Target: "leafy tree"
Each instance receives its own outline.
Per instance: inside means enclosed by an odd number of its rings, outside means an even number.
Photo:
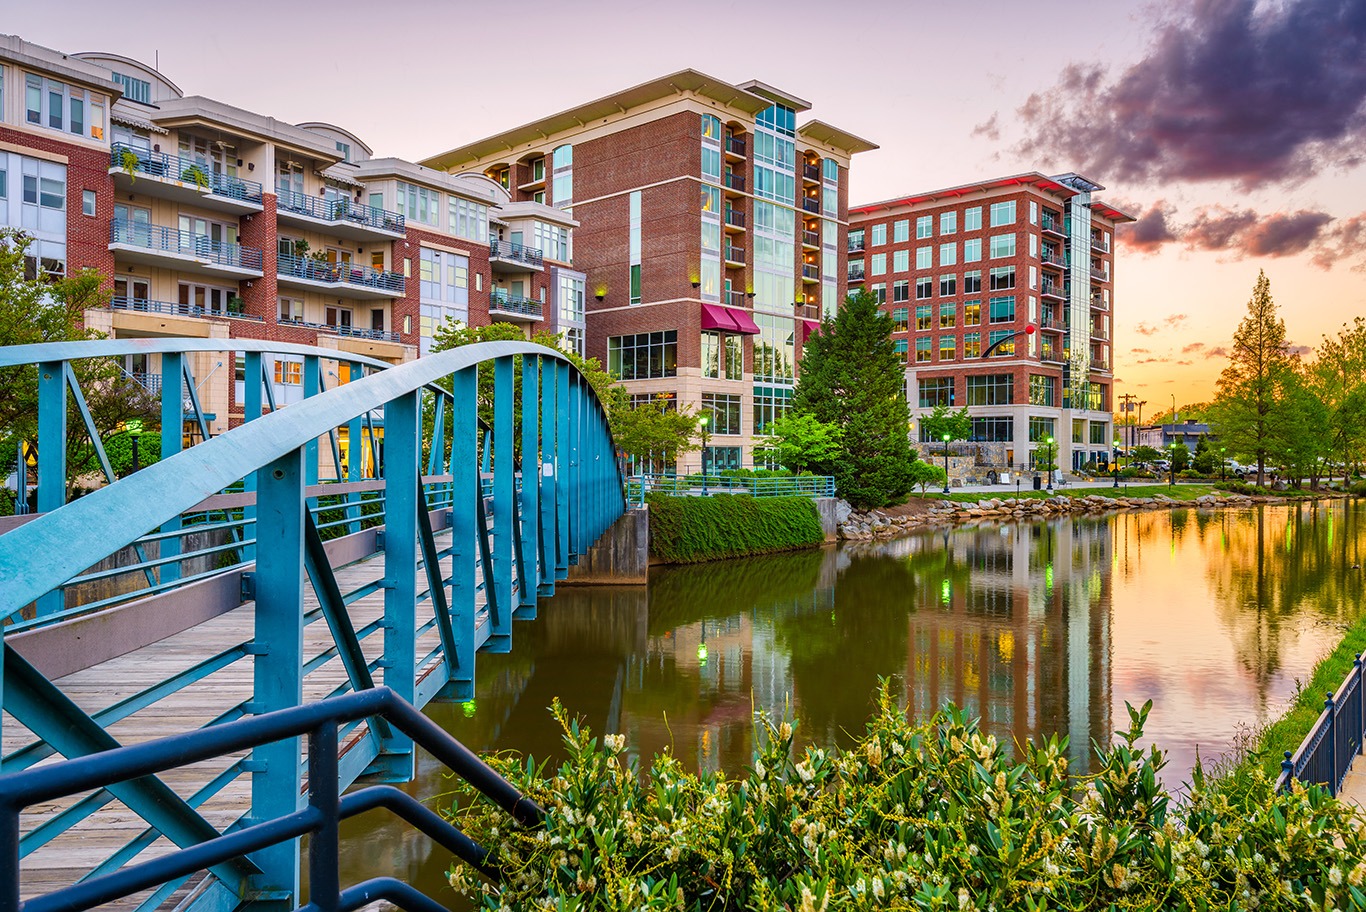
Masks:
[[[755,446],[755,459],[776,462],[783,467],[797,473],[807,471],[813,464],[824,464],[838,459],[841,452],[842,430],[838,425],[819,421],[813,415],[793,412],[778,418],[769,425],[768,434]]]
[[[917,459],[911,464],[910,471],[912,483],[919,486],[922,495],[926,492],[928,485],[933,484],[942,486],[945,482],[947,476],[943,467],[939,466]]]
[[[1316,352],[1315,360],[1306,377],[1308,385],[1328,411],[1330,446],[1334,458],[1348,469],[1361,465],[1366,448],[1366,318],[1358,316],[1350,326],[1344,325],[1335,337],[1325,337]]]
[[[1192,466],[1195,471],[1207,476],[1216,474],[1218,466],[1217,454],[1209,444],[1207,435],[1199,435],[1192,460]]]
[[[1316,489],[1323,474],[1334,443],[1332,410],[1314,390],[1309,370],[1296,363],[1284,374],[1280,387],[1280,407],[1270,452],[1276,463],[1284,467],[1290,482],[1299,489],[1306,479]]]
[[[652,468],[657,461],[672,466],[680,454],[694,450],[697,446],[692,439],[696,432],[698,415],[690,410],[677,409],[665,395],[657,396],[645,403],[632,407],[626,395],[614,395],[609,415],[617,447],[639,465],[648,464]]]
[[[1260,272],[1247,308],[1247,314],[1235,331],[1229,363],[1218,380],[1218,393],[1211,410],[1211,422],[1232,450],[1256,462],[1259,483],[1263,481],[1269,457],[1274,449],[1278,422],[1282,421],[1280,389],[1291,366],[1284,321],[1278,316],[1265,273]]]
[[[931,414],[919,418],[922,431],[922,439],[927,436],[931,441],[940,442],[947,438],[951,441],[968,439],[972,432],[972,422],[966,407],[951,413],[946,405],[940,404],[935,406]]]
[[[126,432],[118,432],[104,441],[105,451],[116,477],[122,478],[131,473],[133,468],[132,451],[132,436]],[[138,441],[138,463],[140,468],[144,468],[160,460],[161,450],[160,445],[161,435],[157,433],[142,433]]]
[[[55,281],[25,275],[25,252],[33,240],[20,230],[0,227],[0,346],[101,339],[103,334],[84,327],[84,310],[106,306],[109,298],[100,275],[92,269]],[[77,360],[69,363],[84,396],[99,438],[109,437],[124,421],[137,418],[159,427],[158,404],[143,386],[127,376],[114,358]],[[36,444],[38,412],[38,378],[36,365],[0,369],[0,452],[16,453],[20,442]],[[73,397],[68,395],[67,488],[74,489],[76,480],[99,469],[96,451]]]
[[[1191,452],[1188,446],[1184,442],[1178,441],[1170,446],[1169,454],[1173,472],[1180,472],[1185,470],[1190,466],[1191,456]]]
[[[1150,463],[1162,458],[1162,452],[1156,448],[1145,445],[1134,446],[1130,453],[1131,461],[1139,463]]]
[[[794,413],[810,415],[822,423],[837,425],[842,433],[842,451],[838,458],[811,465],[823,473],[835,475],[838,491],[856,507],[877,507],[902,501],[911,490],[911,467],[913,460],[909,437],[909,412],[904,396],[905,374],[890,337],[893,326],[891,317],[880,310],[874,297],[864,290],[850,295],[834,317],[825,319],[820,332],[812,335],[805,345],[800,378],[794,394]]]

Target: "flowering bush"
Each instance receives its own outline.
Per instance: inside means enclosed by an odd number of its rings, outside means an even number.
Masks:
[[[452,867],[449,881],[459,891],[480,897],[486,909],[625,910],[643,909],[740,910],[930,909],[956,910],[1211,909],[1366,909],[1366,820],[1316,787],[1279,795],[1263,776],[1210,780],[1197,768],[1186,802],[1173,802],[1158,782],[1163,752],[1137,744],[1150,705],[1130,711],[1131,727],[1100,754],[1100,772],[1079,776],[1068,770],[1066,738],[1020,747],[1020,760],[952,706],[922,725],[909,722],[884,688],[864,738],[849,751],[793,750],[793,725],[760,718],[761,744],[746,775],[690,774],[670,755],[659,756],[645,777],[624,757],[622,736],[595,738],[556,703],[553,711],[564,727],[569,759],[548,779],[534,762],[495,757],[494,767],[547,810],[544,827],[525,830],[482,800],[453,812],[454,821],[490,850],[490,861],[506,873],[501,885],[481,884],[467,867]]]

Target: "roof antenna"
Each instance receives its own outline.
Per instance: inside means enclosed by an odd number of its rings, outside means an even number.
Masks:
[[[159,49],[154,49],[154,67],[159,74]]]

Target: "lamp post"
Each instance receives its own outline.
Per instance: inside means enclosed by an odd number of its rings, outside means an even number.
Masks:
[[[1047,474],[1047,484],[1046,489],[1050,492],[1054,490],[1053,483],[1053,473],[1055,438],[1052,436],[1048,436],[1045,441],[1047,446],[1046,455],[1045,470]]]
[[[1119,449],[1122,442],[1117,437],[1114,441],[1114,447],[1113,482],[1113,488],[1119,489],[1118,477],[1119,465]]]
[[[125,428],[131,439],[131,449],[132,465],[131,472],[136,473],[140,467],[139,458],[139,438],[143,431],[143,423],[141,419],[129,419],[125,424]]]
[[[710,414],[703,414],[699,419],[699,427],[701,443],[702,492],[705,497],[708,493],[707,468],[707,446],[709,437],[708,430],[710,418]]]
[[[1220,446],[1221,476],[1221,482],[1226,480],[1226,474],[1227,464],[1225,455],[1226,448]]]
[[[949,476],[948,477],[949,467],[949,450],[950,434],[943,434],[944,451],[945,482],[943,492],[946,495],[950,495]]]
[[[1169,465],[1169,488],[1174,488],[1175,471],[1174,448],[1174,443],[1169,443],[1166,447],[1167,458]]]

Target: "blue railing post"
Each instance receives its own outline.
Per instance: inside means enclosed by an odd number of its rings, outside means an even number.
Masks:
[[[262,359],[260,352],[245,352],[243,356],[244,360],[244,378],[243,421],[249,422],[260,418],[263,413],[263,382]],[[242,539],[247,540],[254,538],[256,509],[254,505],[248,505],[243,508],[244,524],[242,528]],[[245,475],[243,481],[244,491],[250,493],[255,491],[257,487],[256,472]],[[245,562],[254,560],[256,551],[255,545],[247,545],[242,550],[242,558]]]
[[[558,414],[557,382],[558,372],[556,362],[548,361],[543,366],[540,379],[541,394],[540,463],[537,468],[540,510],[537,541],[541,574],[538,595],[551,597],[555,592],[556,570],[555,549],[556,535],[556,498],[555,494]]]
[[[316,356],[305,356],[303,367],[303,396],[308,399],[319,394],[321,388],[321,368],[320,359]],[[305,445],[305,485],[317,485],[319,477],[319,468],[318,464],[319,454],[318,440],[315,438]],[[415,490],[415,486],[406,490]]]
[[[304,479],[302,449],[296,449],[258,470],[258,550],[255,611],[253,712],[258,715],[299,705],[302,701],[304,566]],[[295,811],[300,807],[300,747],[297,738],[289,738],[253,749],[251,816],[257,822]],[[298,840],[259,851],[252,859],[262,870],[257,889],[288,892],[291,901],[299,896]]]
[[[160,393],[161,415],[161,459],[165,460],[180,452],[183,446],[183,428],[185,389],[183,364],[184,356],[178,352],[161,354],[162,383]],[[160,556],[164,558],[180,554],[182,542],[176,535],[162,539],[159,543]],[[163,583],[180,578],[180,566],[178,562],[162,563],[159,580]],[[179,530],[181,526],[180,518],[166,522],[161,528],[164,533]]]
[[[568,451],[570,455],[570,476],[574,482],[569,492],[570,503],[569,516],[569,546],[573,554],[581,553],[582,530],[584,523],[584,497],[586,475],[584,471],[585,453],[583,448],[582,391],[578,373],[571,372],[569,378],[570,410],[568,436]]]
[[[7,804],[0,804],[0,912],[20,912],[21,904],[21,885],[20,808]]]
[[[522,402],[522,426],[520,511],[521,521],[521,568],[526,577],[518,581],[520,606],[532,610],[536,608],[541,576],[539,537],[540,505],[539,490],[539,400],[541,359],[537,356],[527,355],[522,358],[521,398]]]
[[[479,430],[477,416],[478,367],[469,367],[452,375],[451,437],[450,472],[452,476],[451,541],[453,550],[451,561],[451,599],[452,625],[457,646],[453,698],[463,700],[473,698],[475,657],[475,633],[477,602],[476,569],[479,536],[483,531],[477,529],[478,503],[483,494],[478,462]]]
[[[1354,667],[1356,671],[1358,682],[1357,687],[1359,714],[1357,726],[1358,754],[1366,754],[1366,666],[1363,662],[1361,653],[1356,653],[1354,660]]]
[[[341,786],[338,767],[338,732],[336,723],[327,721],[313,731],[308,738],[308,775],[309,805],[319,812],[321,822],[318,830],[311,835],[309,845],[309,881],[310,905],[322,912],[336,912],[340,907],[339,842],[339,802]]]
[[[563,362],[556,362],[556,397],[555,486],[556,522],[555,567],[557,580],[567,578],[570,542],[569,537],[569,497],[568,492],[571,451],[569,446],[570,404],[569,382],[570,366]]]
[[[363,478],[365,448],[362,436],[362,419],[357,415],[348,424],[348,433],[347,482],[358,482]],[[347,496],[348,506],[346,513],[348,519],[353,520],[346,525],[347,534],[354,534],[360,531],[361,508],[362,494],[356,493]],[[364,377],[364,369],[361,365],[350,364],[342,366],[348,373],[348,382],[354,382]]]
[[[1338,779],[1336,741],[1335,706],[1333,694],[1329,692],[1326,696],[1324,705],[1327,712],[1325,743],[1328,760],[1328,787],[1330,794],[1336,796]]]
[[[418,492],[420,483],[420,419],[419,392],[404,393],[387,403],[384,408],[385,486],[385,519],[384,556],[385,582],[384,683],[409,702],[415,702],[416,680],[417,528],[417,511],[427,508],[411,492]],[[402,781],[412,778],[414,758],[411,739],[396,733],[383,748],[384,779]]]
[[[492,584],[499,611],[492,619],[491,651],[506,651],[510,649],[512,629],[514,558],[513,519],[515,488],[514,439],[514,365],[511,357],[500,357],[494,361],[494,409],[492,450],[493,482],[493,521],[492,560],[494,576]]]
[[[66,503],[67,390],[65,362],[46,362],[38,365],[38,453],[37,510],[39,514],[55,511]],[[59,587],[37,599],[36,609],[40,616],[56,613],[64,608],[63,590]],[[22,459],[18,470],[25,471]]]

